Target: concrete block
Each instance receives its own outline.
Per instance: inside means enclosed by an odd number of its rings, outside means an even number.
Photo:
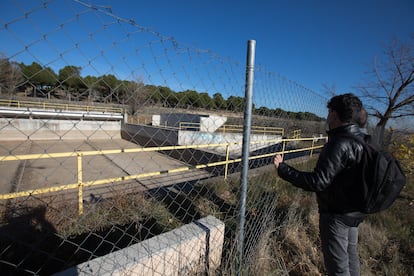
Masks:
[[[54,275],[140,275],[144,276],[153,275],[181,275],[207,273],[219,267],[223,248],[225,224],[211,215],[199,220],[129,247],[92,260],[79,265]]]

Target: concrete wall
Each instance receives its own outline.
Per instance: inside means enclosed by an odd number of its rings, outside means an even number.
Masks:
[[[185,131],[179,131],[178,140],[178,144],[183,145],[211,144],[212,146],[207,148],[203,148],[203,150],[222,155],[224,156],[226,153],[226,146],[216,146],[216,144],[225,144],[230,143],[230,156],[236,157],[241,155],[242,151],[242,147],[243,133],[211,133],[207,132]],[[282,138],[281,136],[269,135],[251,135],[250,138],[251,144],[249,150],[253,151],[271,146],[280,142]],[[269,140],[273,142],[265,142]],[[260,140],[260,143],[255,142]]]
[[[121,121],[115,121],[83,120],[75,119],[71,120],[41,119],[19,118],[0,118],[0,140],[45,140],[68,139],[117,139],[121,137]]]
[[[165,114],[153,115],[153,125],[156,126],[160,126],[179,127],[179,123],[182,122],[200,123],[200,117],[208,117],[208,115],[189,114],[185,113],[168,113],[170,114]]]
[[[139,276],[158,275],[209,275],[220,265],[224,239],[224,231],[225,227],[224,223],[212,216],[209,216],[194,222],[129,247],[92,260],[78,265],[55,275],[135,275]]]
[[[152,126],[125,124],[122,127],[122,138],[129,141],[133,141],[141,145],[150,146],[186,145],[202,145],[209,144],[213,145],[207,148],[203,148],[200,150],[224,156],[226,153],[226,146],[216,146],[216,144],[223,144],[232,143],[230,146],[230,155],[234,157],[241,156],[242,148],[243,133],[223,133],[179,130],[175,129],[165,129]],[[249,140],[253,143],[250,146],[250,151],[254,151],[263,148],[265,148],[278,143],[282,138],[281,136],[269,135],[251,135]],[[257,141],[264,141],[259,143],[254,143]],[[269,140],[274,142],[264,142]]]
[[[200,120],[200,131],[203,132],[214,132],[219,128],[226,123],[227,119],[227,117],[215,116],[211,115],[208,117],[201,117]]]
[[[165,129],[153,126],[140,125],[128,124],[122,124],[122,138],[128,141],[132,141],[141,145],[150,146],[160,146],[177,145],[178,141],[178,129]]]
[[[183,113],[173,113],[169,114],[161,114],[152,116],[152,126],[158,126],[179,127],[180,122],[200,124],[200,131],[205,132],[214,132],[220,127],[227,121],[227,117],[216,116],[212,115],[189,114]]]
[[[94,139],[119,139],[121,136],[121,124],[123,120],[123,114],[119,113],[114,113],[90,111],[78,111],[56,110],[29,108],[22,108],[0,107],[0,140],[39,140]]]

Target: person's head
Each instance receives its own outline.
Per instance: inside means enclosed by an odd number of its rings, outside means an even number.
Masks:
[[[329,129],[333,129],[342,125],[350,124],[354,123],[360,125],[361,120],[360,115],[361,111],[363,108],[362,103],[359,98],[354,95],[350,93],[339,95],[333,97],[328,101],[327,105],[329,112],[327,120]]]

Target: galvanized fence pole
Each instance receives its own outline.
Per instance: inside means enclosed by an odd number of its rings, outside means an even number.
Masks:
[[[243,134],[242,151],[242,163],[241,182],[240,205],[239,230],[238,239],[239,265],[239,274],[241,273],[243,262],[244,232],[245,216],[246,207],[247,187],[247,179],[249,167],[249,159],[250,137],[251,128],[252,108],[253,85],[254,79],[254,68],[255,50],[256,40],[249,40],[248,43],[247,55],[246,70],[245,99],[244,120]]]

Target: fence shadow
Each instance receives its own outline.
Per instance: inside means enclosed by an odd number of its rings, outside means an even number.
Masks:
[[[56,250],[56,244],[59,244],[60,238],[56,235],[56,231],[54,227],[46,218],[46,206],[39,207],[18,209],[14,208],[7,210],[4,219],[4,223],[0,228],[0,249],[1,255],[0,270],[2,275],[33,274],[46,273],[51,271],[44,271],[44,267],[58,267],[65,264],[49,254]]]
[[[134,244],[162,233],[164,229],[153,217],[146,218],[141,221],[135,221],[122,225],[109,225],[107,228],[74,236],[66,237],[59,234],[51,222],[46,219],[47,206],[25,207],[18,210],[11,208],[7,210],[0,228],[0,275],[48,275],[59,272],[94,258],[102,256]]]

